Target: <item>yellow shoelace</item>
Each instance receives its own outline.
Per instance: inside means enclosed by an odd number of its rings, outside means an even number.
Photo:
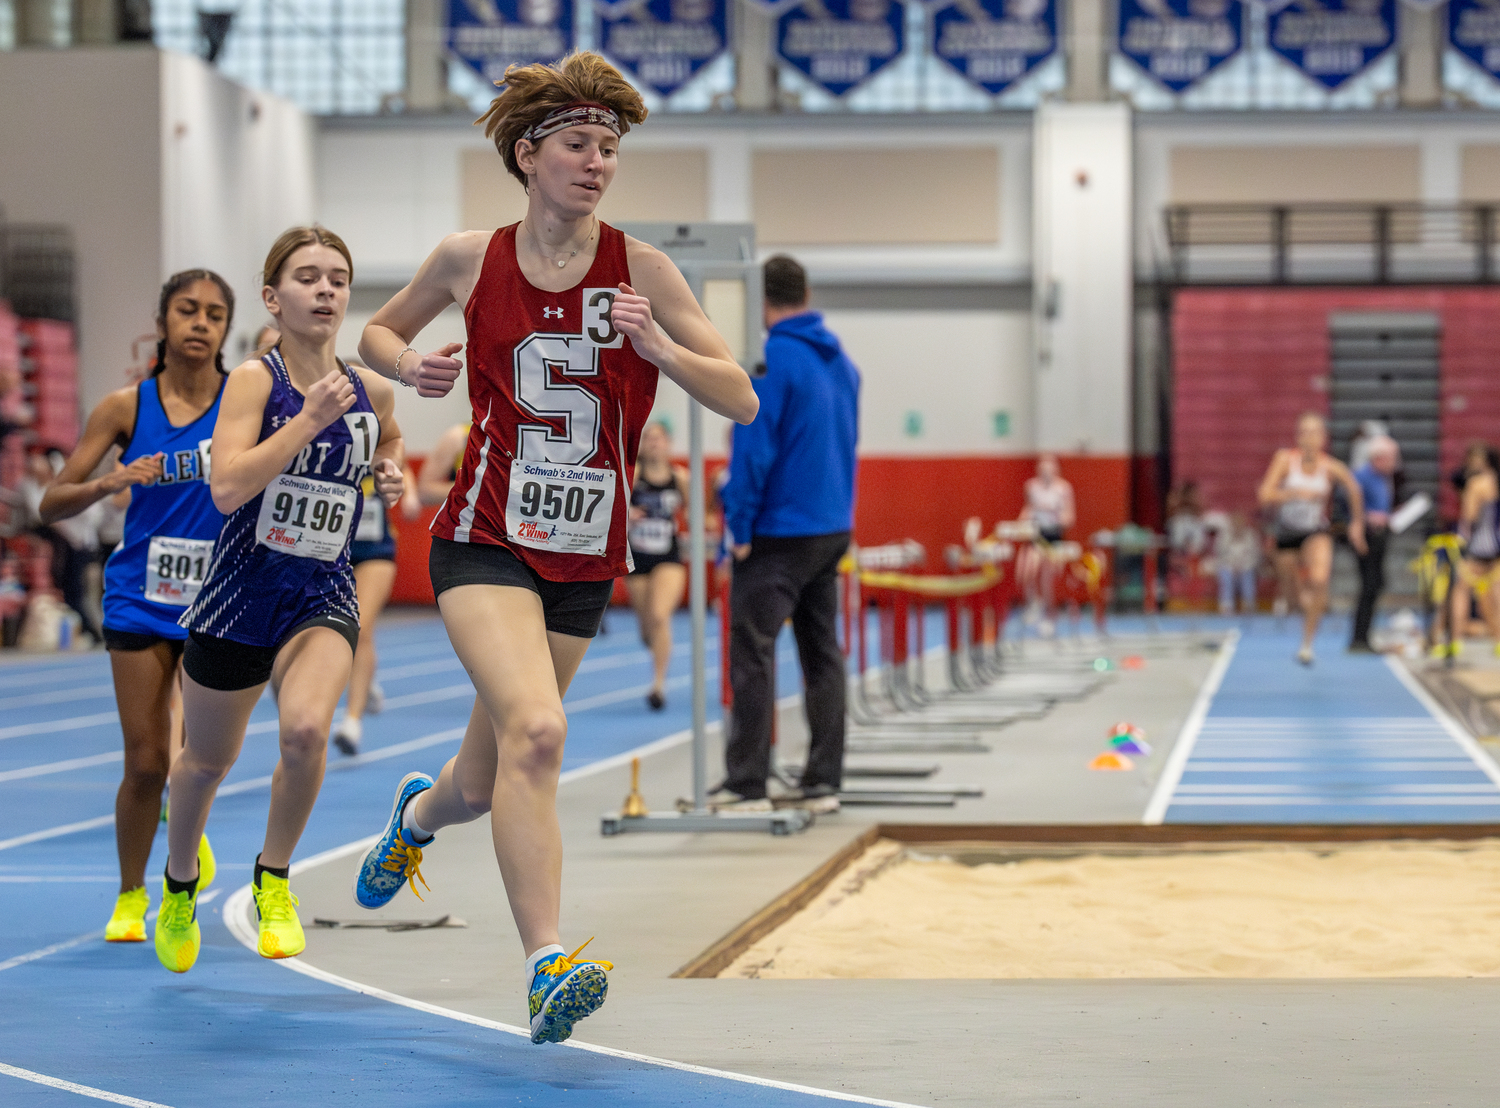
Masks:
[[[194,907],[193,898],[183,894],[169,894],[163,897],[158,916],[159,923],[169,931],[187,927],[193,921]]]
[[[293,906],[301,904],[296,895],[291,893],[287,885],[268,889],[252,888],[261,919],[273,922],[284,922],[294,917]]]
[[[540,967],[538,971],[553,976],[560,976],[570,971],[580,964],[597,964],[606,970],[613,970],[613,963],[603,960],[585,960],[581,963],[576,961],[577,957],[588,944],[593,941],[593,936],[570,955],[559,957]]]
[[[391,846],[385,859],[381,864],[384,869],[393,872],[400,871],[406,879],[415,879],[410,886],[413,893],[420,900],[425,900],[416,888],[415,882],[419,881],[425,889],[431,890],[419,869],[422,858],[422,851],[420,847],[408,844],[398,836]]]

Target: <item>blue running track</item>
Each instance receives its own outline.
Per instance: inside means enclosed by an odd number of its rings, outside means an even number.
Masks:
[[[100,936],[118,888],[111,809],[120,771],[120,740],[107,657],[98,653],[0,665],[0,943],[0,988],[8,1015],[0,1060],[0,1103],[10,1108],[108,1102],[176,1108],[260,1104],[377,1105],[411,1103],[430,1108],[469,1105],[667,1106],[812,1105],[825,1095],[584,1049],[535,1047],[516,1035],[361,995],[264,961],[235,941],[219,915],[224,893],[245,885],[264,830],[269,778],[277,756],[275,712],[268,697],[257,707],[242,756],[221,790],[208,825],[221,876],[200,902],[205,946],[196,969],[179,978],[159,967],[150,944],[105,944]],[[297,855],[304,859],[380,830],[396,779],[413,768],[433,773],[455,752],[472,704],[473,691],[436,618],[396,618],[378,635],[386,709],[365,721],[364,753],[352,760],[330,753],[330,771]],[[564,770],[577,769],[685,730],[689,713],[686,621],[679,622],[667,711],[653,714],[643,703],[651,672],[631,616],[612,610],[608,634],[594,643],[567,699],[571,724]],[[783,695],[797,691],[799,675],[788,635],[778,665]],[[156,903],[166,836],[159,834],[147,877]],[[516,1023],[525,1015],[518,989]]]
[[[1193,745],[1164,817],[1167,822],[1224,823],[1409,823],[1500,822],[1500,771],[1475,742],[1450,721],[1440,720],[1416,681],[1379,656],[1347,655],[1331,635],[1324,635],[1315,667],[1305,669],[1292,660],[1298,641],[1294,633],[1275,634],[1258,625],[1242,637],[1197,733],[1190,724],[1180,741]]]

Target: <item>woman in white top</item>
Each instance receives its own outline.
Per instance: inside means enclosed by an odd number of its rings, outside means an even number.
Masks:
[[[1020,518],[1031,521],[1036,527],[1040,537],[1050,543],[1061,542],[1068,529],[1072,527],[1076,518],[1073,486],[1061,476],[1059,464],[1055,455],[1046,452],[1039,457],[1034,477],[1026,481],[1024,491],[1026,503]]]
[[[1025,505],[1019,517],[1034,524],[1039,541],[1046,544],[1060,543],[1076,520],[1074,492],[1070,483],[1060,475],[1060,468],[1056,455],[1045,453],[1039,456],[1034,477],[1026,481],[1024,487]],[[1039,547],[1018,561],[1018,573],[1022,573],[1025,580],[1023,587],[1027,601],[1027,622],[1039,624],[1043,634],[1050,637],[1055,607],[1055,586],[1056,568],[1049,557],[1035,558],[1037,553],[1045,554],[1045,550]]]
[[[1303,639],[1296,659],[1305,666],[1314,664],[1312,644],[1319,624],[1327,606],[1333,551],[1328,512],[1329,501],[1335,481],[1345,488],[1350,505],[1349,542],[1358,553],[1365,553],[1362,494],[1357,481],[1343,463],[1325,452],[1327,441],[1326,423],[1320,414],[1308,412],[1299,417],[1296,448],[1277,450],[1259,489],[1259,504],[1275,515],[1275,562],[1283,596],[1288,603],[1296,600],[1304,616]]]

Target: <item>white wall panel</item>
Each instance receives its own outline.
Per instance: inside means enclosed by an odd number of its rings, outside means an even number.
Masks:
[[[1048,104],[1037,111],[1033,162],[1035,175],[1034,206],[1036,357],[1035,415],[1037,447],[1067,453],[1125,454],[1129,449],[1129,386],[1132,361],[1132,138],[1129,108],[1122,104]]]
[[[316,202],[314,127],[308,116],[289,101],[238,86],[198,58],[169,52],[161,54],[162,252],[159,281],[182,269],[206,267],[223,275],[236,291],[237,311],[226,359],[232,364],[268,317],[260,303],[260,270],[269,247],[286,228],[313,221]]]
[[[1022,312],[948,311],[879,312],[842,310],[826,313],[826,320],[862,373],[861,453],[883,455],[1024,454],[1033,448],[1032,402],[1030,378],[1031,319]],[[995,414],[1006,413],[1009,433],[997,436]]]

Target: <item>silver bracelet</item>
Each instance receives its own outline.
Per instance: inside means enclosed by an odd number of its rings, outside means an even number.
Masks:
[[[396,381],[406,387],[413,388],[418,387],[405,381],[401,378],[400,371],[400,359],[405,353],[409,352],[418,353],[414,348],[407,346],[396,356],[395,363],[395,377]]]

